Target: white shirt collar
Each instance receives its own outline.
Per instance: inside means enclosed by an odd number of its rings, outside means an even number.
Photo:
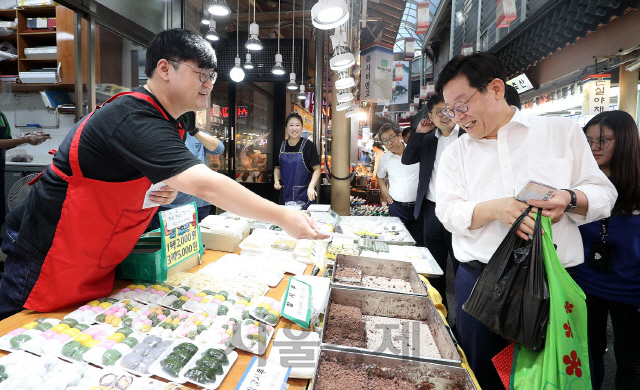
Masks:
[[[449,136],[454,135],[455,135],[456,139],[458,136],[460,127],[457,124],[452,130],[452,131]],[[438,138],[444,136],[442,132],[439,128],[436,128],[435,132],[435,136]]]

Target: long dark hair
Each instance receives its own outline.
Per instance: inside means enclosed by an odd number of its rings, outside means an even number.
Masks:
[[[640,210],[640,134],[637,126],[632,116],[624,111],[617,110],[600,113],[593,118],[582,128],[586,132],[590,126],[599,125],[602,134],[604,125],[613,131],[615,138],[615,146],[610,165],[610,179],[619,194],[611,214],[613,215],[619,214],[632,215],[634,210]]]

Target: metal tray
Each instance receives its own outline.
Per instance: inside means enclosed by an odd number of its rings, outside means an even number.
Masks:
[[[428,362],[422,362],[410,360],[404,360],[392,357],[385,357],[359,352],[345,351],[325,346],[321,346],[316,362],[314,375],[311,388],[313,389],[317,379],[318,373],[318,367],[322,361],[333,361],[347,363],[354,363],[377,369],[383,373],[390,373],[392,377],[400,378],[409,381],[417,386],[427,381],[436,385],[435,389],[452,388],[470,390],[475,390],[477,389],[467,370],[463,368],[444,365]],[[450,385],[461,385],[461,387],[454,387]]]
[[[383,242],[389,245],[406,245],[415,246],[416,242],[406,227],[398,217],[382,216],[347,216],[346,218],[356,218],[366,220],[373,220],[381,224],[386,223],[395,223],[403,227],[402,229],[397,231],[407,234],[406,235],[405,239],[401,241],[388,240],[384,240],[380,238],[376,239],[371,239],[374,241]],[[335,229],[336,233],[352,233],[350,232],[345,232],[339,222]]]
[[[347,288],[343,287],[332,286],[327,300],[326,309],[321,337],[322,345],[329,346],[341,350],[370,353],[375,355],[393,357],[399,357],[414,360],[435,362],[440,364],[461,366],[461,358],[457,350],[456,342],[449,327],[445,325],[441,317],[430,298],[426,296],[411,294]],[[364,348],[345,346],[327,343],[325,336],[327,329],[330,325],[329,321],[330,303],[335,303],[347,306],[354,306],[360,308],[363,315],[377,316],[406,319],[426,322],[430,330],[441,357],[431,357],[398,353],[394,353],[387,348],[383,351],[377,351]]]
[[[374,258],[358,256],[342,255],[337,255],[334,265],[331,281],[332,285],[350,288],[379,291],[392,291],[404,294],[412,294],[427,295],[427,289],[419,277],[412,263],[403,261]],[[336,271],[342,268],[356,268],[362,270],[362,276],[370,276],[392,278],[403,279],[408,281],[412,288],[412,293],[392,290],[383,290],[363,286],[347,284],[336,280]]]

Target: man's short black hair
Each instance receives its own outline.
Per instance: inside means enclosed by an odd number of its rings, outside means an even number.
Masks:
[[[438,94],[432,94],[427,101],[426,108],[427,106],[427,111],[430,112],[433,110],[433,107],[442,102],[444,102],[444,100],[442,96]]]
[[[409,126],[408,126],[402,130],[402,136],[403,138],[407,135],[411,133],[411,132],[416,130],[413,127]]]
[[[380,142],[374,142],[372,146],[372,148],[374,147],[379,149],[383,151],[385,150],[382,143]]]
[[[216,69],[217,61],[215,52],[210,43],[203,38],[191,31],[182,29],[175,28],[162,31],[155,36],[148,45],[146,56],[145,73],[148,78],[152,76],[156,68],[158,62],[162,59],[181,61],[193,61],[197,62],[199,68],[208,69]],[[172,64],[177,68],[180,64]]]
[[[476,52],[468,56],[458,55],[452,58],[444,67],[440,73],[435,88],[436,94],[443,96],[443,89],[452,79],[461,74],[466,76],[471,87],[475,88],[482,91],[488,82],[497,78],[506,83],[506,72],[502,63],[494,54],[483,52]],[[448,102],[452,104],[456,102]]]
[[[402,132],[398,124],[394,123],[387,123],[383,125],[382,125],[377,134],[378,138],[380,138],[382,134],[389,130],[393,130],[396,135],[398,135]]]
[[[520,111],[521,107],[521,103],[519,95],[517,91],[513,86],[506,84],[505,85],[505,99],[508,105],[517,107]]]

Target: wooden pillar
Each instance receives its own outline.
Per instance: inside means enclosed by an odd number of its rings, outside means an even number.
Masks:
[[[619,92],[618,103],[619,109],[628,113],[636,120],[638,91],[639,73],[639,69],[629,72],[624,68],[628,65],[626,64],[619,67]]]
[[[331,183],[331,207],[338,215],[347,216],[350,214],[350,179],[349,181],[350,167],[349,159],[350,151],[350,139],[351,135],[350,126],[351,121],[345,117],[346,111],[336,111],[338,90],[335,88],[335,84],[338,79],[338,74],[333,74],[332,109],[331,116],[332,120],[331,133],[332,137],[331,144],[331,170],[332,174]]]

